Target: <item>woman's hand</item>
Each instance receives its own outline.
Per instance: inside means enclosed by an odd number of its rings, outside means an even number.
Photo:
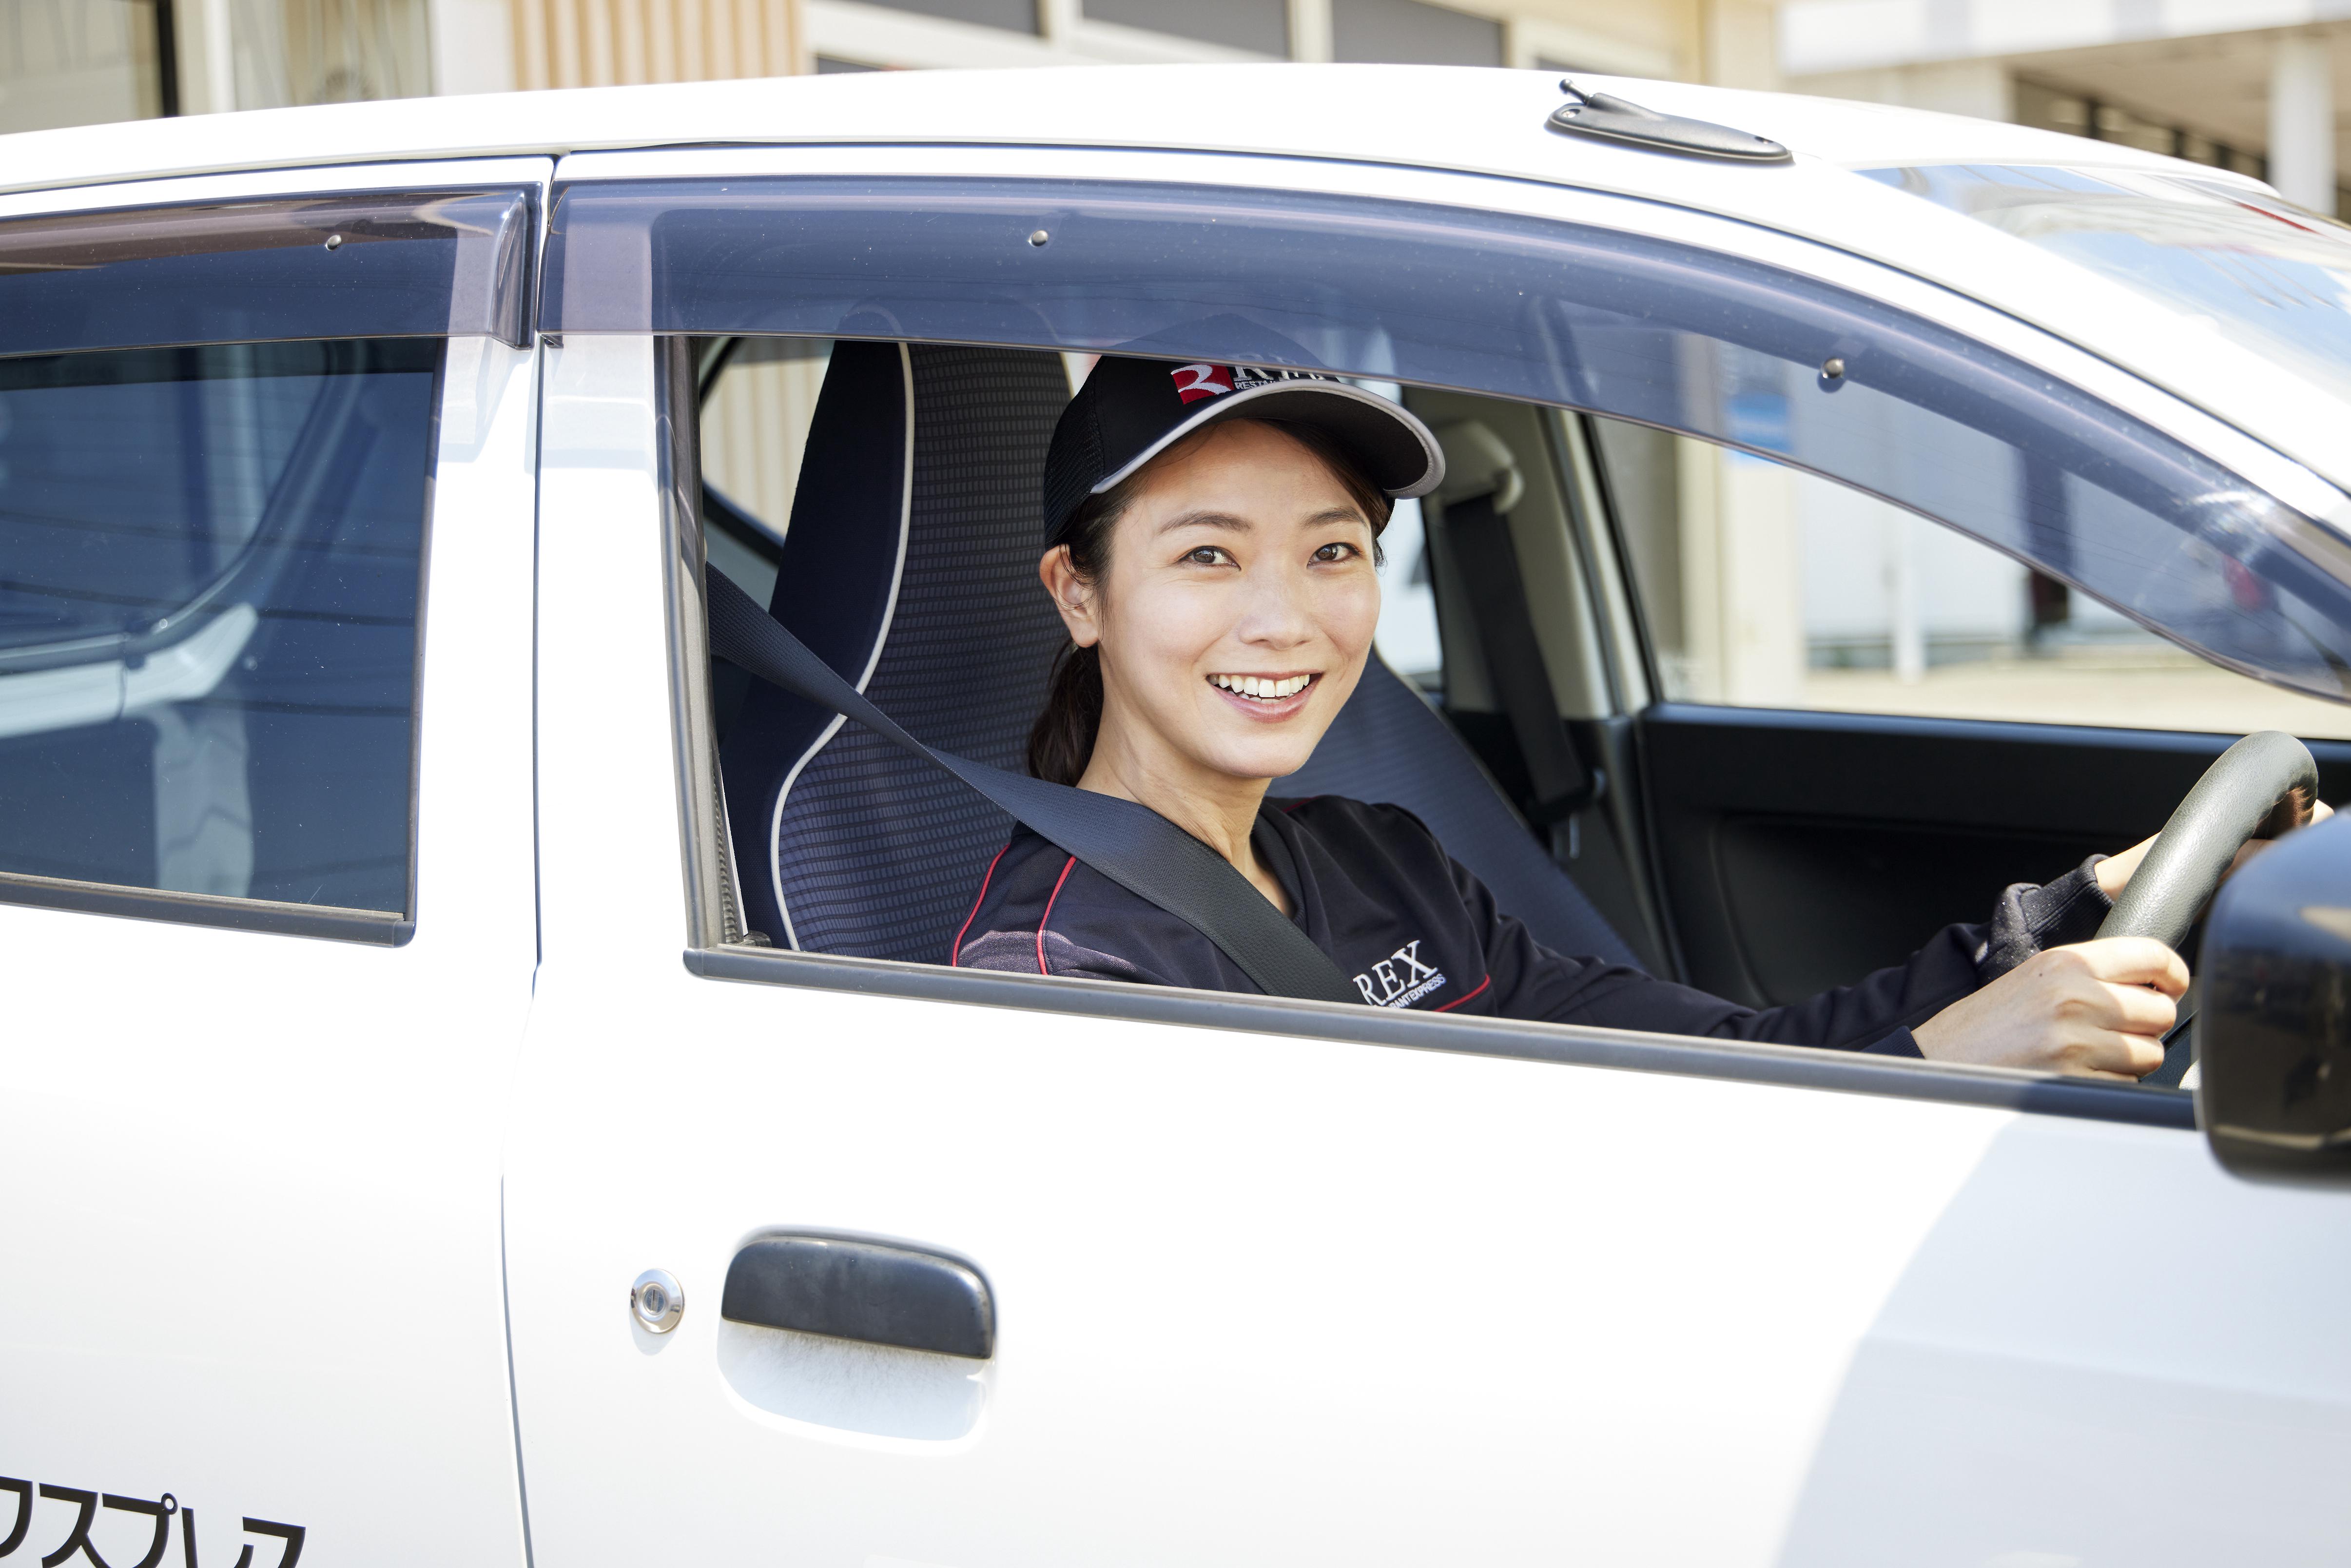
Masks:
[[[2047,1071],[2099,1078],[2135,1080],[2162,1064],[2162,1036],[2176,1023],[2176,1000],[2189,987],[2189,970],[2176,953],[2152,938],[2116,936],[2043,951],[1914,1029],[1914,1038],[1927,1059]]]
[[[2152,836],[2126,851],[2100,862],[2094,871],[2098,885],[2110,900],[2119,895],[2156,841]],[[2251,839],[2239,849],[2226,875],[2233,875],[2247,861],[2275,841]],[[2308,826],[2325,821],[2334,813],[2324,801],[2313,801]]]

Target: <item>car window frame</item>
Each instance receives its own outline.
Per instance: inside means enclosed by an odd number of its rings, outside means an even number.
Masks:
[[[437,507],[435,478],[441,459],[451,344],[456,335],[413,334],[437,342],[423,449],[429,456],[418,542],[415,641],[412,664],[405,809],[404,898],[400,910],[378,910],[131,886],[0,870],[0,904],[388,947],[405,947],[416,934],[425,658],[429,639],[428,602]],[[499,278],[492,310],[527,327],[536,285],[536,256],[542,229],[546,161],[501,159],[206,176],[110,184],[0,196],[0,220],[25,222],[143,209],[283,203],[308,198],[442,193],[455,190],[523,189],[530,194],[526,267],[509,275],[518,296],[504,298],[507,277]],[[176,341],[169,345],[119,344],[42,350],[52,354],[106,353],[143,348],[201,346]]]
[[[1213,206],[1255,221],[1283,213],[1283,196],[1299,198],[1301,216],[1273,219],[1274,245],[1312,245],[1334,225],[1384,236],[1454,235],[1474,213],[1508,256],[1530,246],[1589,261],[1598,292],[1573,307],[1655,326],[1708,361],[1701,400],[1646,368],[1590,382],[1604,363],[1662,362],[1655,344],[1585,349],[1531,363],[1507,386],[1486,378],[1510,279],[1453,324],[1470,339],[1416,327],[1383,349],[1325,347],[1338,371],[1584,408],[1791,462],[1917,512],[2062,579],[2210,663],[2329,697],[2343,695],[2342,660],[2319,654],[2279,665],[2273,640],[2177,599],[2181,551],[2221,549],[2302,600],[2330,627],[2351,586],[2351,496],[2251,436],[2057,338],[1933,284],[1814,243],[1687,210],[1488,177],[1445,176],[1433,191],[1363,193],[1317,165],[1311,179],[1200,178],[1171,155],[1129,154],[1116,175],[1077,169],[1073,155],[1014,172],[866,167],[855,175],[742,152],[576,155],[558,165],[541,308],[541,329],[570,335],[738,332],[914,338],[1096,352],[1157,318],[1113,289],[1095,308],[1071,313],[1072,286],[1119,235]],[[2057,516],[2074,516],[2062,493],[2081,477],[2102,504],[2058,526],[2082,546],[2056,564],[2033,554],[2045,486],[2007,500],[1958,479],[1952,462],[1896,463],[1848,474],[1856,452],[1883,446],[1866,427],[1892,417],[2058,465]],[[1749,358],[1775,377],[1826,353],[1820,388],[1860,391],[1815,435],[1818,451],[1782,452],[1796,424],[1749,433],[1730,392]],[[1080,233],[1106,235],[1041,271],[1033,299],[1008,278],[997,232],[1067,204]],[[820,246],[806,289],[746,289],[741,246]],[[1328,313],[1274,289],[1261,308],[1292,315],[1311,340]],[[1665,293],[1656,323],[1614,296],[1654,273]],[[1774,326],[1728,331],[1707,324],[1740,301]],[[742,235],[712,231],[728,192],[746,204]],[[1426,266],[1458,269],[1469,255],[1437,240]],[[1353,363],[1366,351],[1397,359],[1385,370]],[[1219,356],[1190,329],[1182,352]],[[1843,353],[1878,368],[1845,375]],[[883,225],[870,245],[853,239],[866,222]]]
[[[2173,1091],[1972,1065],[1871,1057],[1859,1052],[1652,1034],[1575,1025],[1395,1011],[1352,1005],[1061,977],[1030,976],[788,949],[747,943],[733,887],[736,867],[721,804],[711,682],[698,438],[698,339],[679,335],[653,338],[661,588],[665,612],[685,941],[680,962],[697,979],[868,994],[1508,1059],[1601,1067],[1806,1090],[1857,1093],[2194,1132],[2193,1096]]]

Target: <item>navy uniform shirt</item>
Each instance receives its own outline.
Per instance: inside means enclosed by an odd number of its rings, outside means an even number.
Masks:
[[[1287,892],[1296,925],[1348,975],[1366,1005],[1916,1055],[1909,1029],[2044,946],[2089,938],[2111,904],[2096,887],[2091,862],[2054,883],[2009,887],[1988,925],[1955,925],[1941,931],[1906,963],[1791,1006],[1756,1010],[1598,958],[1557,954],[1536,942],[1407,810],[1324,796],[1306,800],[1267,800],[1253,830],[1253,850]],[[1106,879],[1024,827],[1019,829],[987,870],[950,960],[960,967],[1254,993],[1256,986],[1196,928]]]

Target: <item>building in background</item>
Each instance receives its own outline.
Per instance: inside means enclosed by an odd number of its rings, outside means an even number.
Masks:
[[[1780,62],[1791,89],[2016,121],[2171,154],[2263,177],[2302,205],[2342,215],[2346,194],[2338,179],[2346,146],[2335,105],[2351,63],[2351,5],[2340,0],[1788,0],[1780,20]]]
[[[729,78],[864,69],[1290,59],[1494,65],[1698,79],[1757,88],[1775,85],[1771,0],[0,0],[0,132],[178,113],[508,89]]]
[[[2266,179],[2302,205],[2336,215],[2348,210],[2337,81],[2351,63],[2351,0],[1787,0],[1779,16],[1779,66],[1787,89],[2012,121],[2167,154]],[[1689,693],[1771,703],[1905,708],[1989,717],[2088,717],[2140,687],[2175,706],[2200,676],[2189,660],[2105,608],[1974,543],[1816,482],[1747,470],[1745,498],[1720,515],[1726,539],[1782,536],[1804,586],[1802,633],[1773,621],[1774,595],[1723,590],[1721,657],[1687,660]],[[2215,253],[2215,273],[2251,265]]]

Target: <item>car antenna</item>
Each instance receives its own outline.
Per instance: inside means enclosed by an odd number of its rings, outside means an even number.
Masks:
[[[1664,152],[1750,162],[1788,162],[1793,158],[1789,149],[1780,142],[1718,124],[1655,111],[1609,94],[1583,91],[1569,78],[1559,84],[1568,99],[1546,120],[1547,128],[1562,133],[1584,136]]]

